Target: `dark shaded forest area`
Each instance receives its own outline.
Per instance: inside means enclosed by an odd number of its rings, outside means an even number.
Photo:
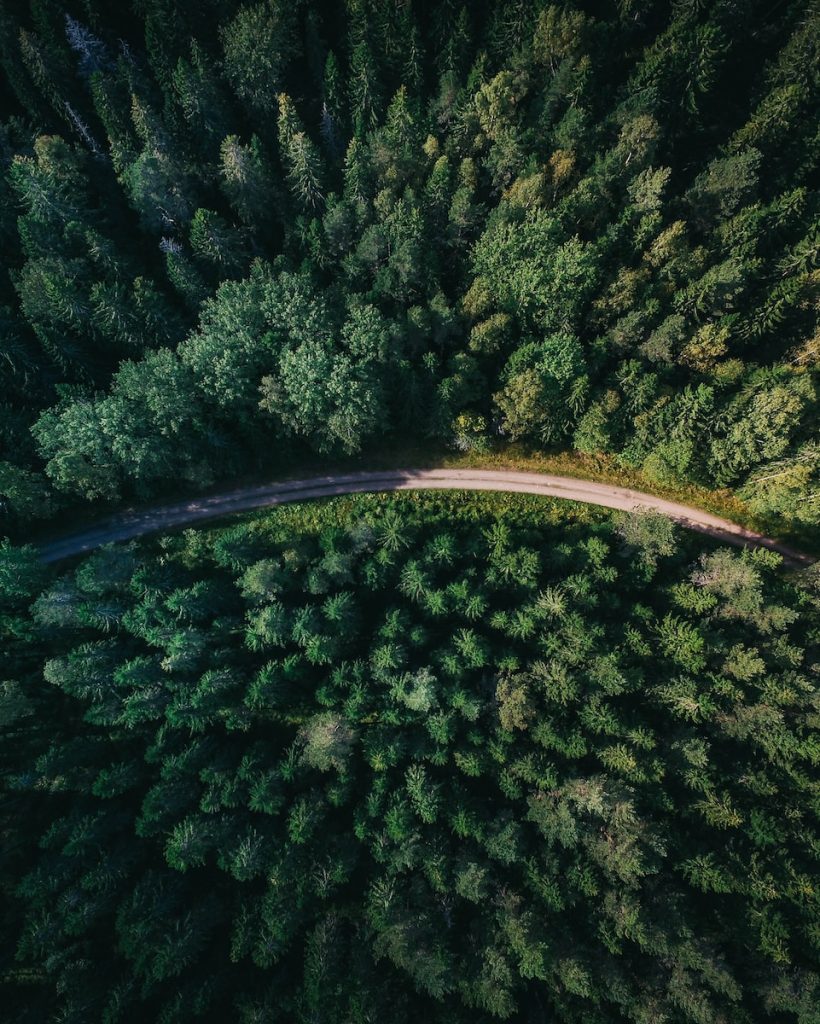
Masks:
[[[264,2],[140,0],[119,4],[6,0],[0,15],[0,62],[8,85],[0,130],[0,237],[5,260],[0,276],[3,334],[0,485],[10,531],[79,498],[120,500],[275,466],[283,452],[357,453],[393,437],[477,449],[517,439],[537,447],[607,453],[659,482],[686,480],[735,489],[757,513],[805,525],[819,522],[817,400],[819,14],[815,4],[740,1],[551,5],[535,0],[495,3],[268,0]]]
[[[16,573],[5,563],[3,624],[10,642],[2,691],[3,756],[12,765],[3,831],[2,872],[17,882],[1,931],[21,938],[3,963],[3,1006],[20,1022],[396,1022],[571,1024],[816,1024],[820,1001],[820,919],[817,902],[817,687],[820,592],[816,574],[785,579],[772,552],[698,552],[698,543],[658,516],[620,519],[536,500],[423,495],[361,498],[279,511],[249,524],[106,549],[56,577],[19,549]]]

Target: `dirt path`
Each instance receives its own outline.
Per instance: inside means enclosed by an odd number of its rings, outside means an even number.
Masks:
[[[41,550],[43,561],[52,562],[86,552],[102,545],[233,513],[286,503],[361,492],[391,491],[406,489],[450,489],[516,492],[554,497],[626,511],[649,510],[663,514],[682,526],[738,546],[763,546],[779,552],[790,565],[810,566],[815,560],[783,544],[703,511],[640,492],[568,477],[537,473],[463,469],[407,469],[330,475],[237,489],[201,499],[122,513],[87,530],[44,544]]]

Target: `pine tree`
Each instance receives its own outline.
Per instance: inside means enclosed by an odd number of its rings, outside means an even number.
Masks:
[[[252,136],[248,145],[243,145],[235,134],[223,138],[220,148],[221,164],[221,186],[230,203],[245,225],[252,229],[258,225],[270,223],[278,206],[279,198],[258,136]]]
[[[258,115],[267,116],[273,111],[277,96],[282,87],[285,68],[298,58],[298,50],[293,5],[281,0],[264,0],[258,3],[241,7],[235,17],[220,32],[223,47],[225,73],[239,99],[249,104]]]

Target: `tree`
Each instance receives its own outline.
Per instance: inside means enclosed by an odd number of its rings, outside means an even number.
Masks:
[[[302,741],[304,745],[303,758],[306,764],[324,773],[332,768],[341,773],[345,772],[352,747],[356,738],[355,733],[348,723],[338,716],[329,712],[312,719],[305,727],[302,734]]]
[[[584,41],[584,32],[587,27],[587,19],[581,11],[563,11],[556,6],[551,5],[540,13],[533,37],[533,54],[538,63],[547,65],[553,74],[557,72],[560,64],[564,59],[576,57],[580,51]]]
[[[47,519],[51,517],[56,505],[53,493],[44,477],[40,474],[29,471],[9,462],[0,462],[0,517],[6,517],[6,521],[29,522],[33,519]]]
[[[153,483],[168,476],[170,471],[201,480],[202,462],[197,452],[200,443],[198,403],[193,379],[189,369],[169,350],[162,349],[148,355],[141,363],[125,362],[116,375],[111,396],[99,403],[99,414],[110,440],[111,450],[126,477],[132,479],[143,493],[149,492]]]
[[[596,279],[595,259],[591,251],[576,238],[563,241],[559,223],[542,211],[538,211],[522,223],[499,223],[485,232],[477,243],[473,259],[473,268],[479,280],[483,278],[501,310],[512,314],[527,328],[537,328],[544,331],[571,330],[576,324],[586,298]]]
[[[276,417],[285,431],[306,437],[320,451],[339,449],[349,453],[359,450],[365,438],[374,433],[385,420],[385,412],[377,368],[386,355],[386,333],[381,318],[372,306],[353,309],[352,316],[342,329],[343,350],[335,355],[328,339],[314,337],[284,351],[279,360],[277,376],[264,376],[261,385],[261,408]]]
[[[754,196],[762,155],[757,149],[751,148],[734,155],[712,161],[704,172],[698,177],[686,197],[698,222],[705,224],[720,219],[724,219],[737,212],[739,206]]]
[[[33,426],[32,431],[42,458],[46,460],[46,473],[59,489],[77,493],[88,499],[99,498],[110,499],[119,497],[122,481],[121,473],[110,451],[109,440],[104,427],[100,402],[87,398],[84,402],[70,401],[42,414]]]
[[[192,248],[195,254],[218,271],[221,276],[233,276],[245,268],[248,259],[242,232],[229,224],[214,211],[199,208],[194,215],[190,229],[190,239]]]
[[[820,447],[809,442],[798,449],[795,453],[760,467],[752,473],[738,493],[755,513],[810,524],[817,522],[820,515],[820,485],[817,480],[820,469]]]
[[[764,462],[776,459],[786,454],[791,436],[815,399],[816,389],[808,376],[762,371],[751,376],[742,392],[730,403],[724,414],[725,429],[712,442],[711,455],[714,477],[724,483],[736,480],[740,474]]]
[[[759,572],[749,560],[738,556],[727,550],[722,550],[701,557],[700,568],[691,575],[693,583],[722,599],[721,614],[731,617],[735,616],[754,620],[763,609],[762,582]]]
[[[289,96],[283,93],[278,96],[278,116],[277,125],[280,154],[286,169],[291,191],[305,209],[313,210],[323,198],[322,182],[321,159],[318,149],[308,137]]]
[[[676,527],[670,519],[657,513],[642,511],[624,515],[620,519],[618,530],[626,550],[631,553],[635,551],[648,570],[655,571],[659,558],[674,555],[678,547],[678,537]]]
[[[341,69],[335,53],[330,49],[325,62],[322,91],[322,108],[321,133],[323,141],[331,157],[337,160],[341,158],[344,152],[344,138],[347,121],[347,114],[345,102],[345,92]]]
[[[170,239],[162,241],[161,245],[166,257],[166,268],[169,281],[189,309],[197,312],[210,293],[207,283],[189,255],[184,252],[181,244]]]
[[[40,561],[36,549],[30,545],[19,547],[12,545],[6,538],[0,541],[0,593],[4,604],[11,605],[19,604],[24,600],[32,597],[43,585],[47,577],[47,570]]]
[[[147,148],[123,171],[122,178],[131,203],[139,215],[145,230],[158,234],[182,230],[189,223],[194,211],[194,188],[190,177],[177,160],[167,152],[152,145]]]
[[[230,203],[245,225],[253,229],[260,223],[265,224],[271,222],[278,199],[274,186],[270,169],[264,155],[259,137],[253,134],[248,145],[243,145],[236,134],[224,137],[220,147],[221,167],[221,186]]]
[[[224,55],[225,73],[239,99],[248,103],[258,115],[267,116],[273,111],[277,94],[280,90],[285,69],[298,55],[293,6],[279,0],[264,0],[259,3],[242,6],[232,20],[220,32]]]
[[[575,418],[581,410],[585,401],[588,382],[584,372],[584,359],[581,347],[573,335],[564,333],[551,335],[541,344],[532,342],[517,349],[508,362],[503,375],[504,389],[493,397],[503,416],[503,429],[513,440],[523,437],[531,437],[547,443],[557,440],[569,431]]]
[[[496,689],[496,700],[498,704],[498,714],[501,727],[508,731],[526,729],[535,713],[526,680],[509,675],[500,677]]]
[[[349,102],[352,116],[354,138],[363,136],[366,131],[375,127],[380,113],[381,101],[381,90],[374,60],[367,42],[363,40],[356,44],[351,56],[348,83]]]
[[[231,121],[231,113],[226,97],[207,56],[195,39],[191,45],[190,60],[180,57],[172,75],[174,91],[185,120],[195,134],[198,143],[206,155],[211,159],[214,150],[229,132]]]
[[[253,421],[258,401],[258,386],[265,369],[275,358],[284,333],[287,337],[287,324],[278,324],[279,331],[272,333],[270,320],[276,316],[278,295],[272,287],[269,267],[257,262],[246,280],[237,282],[225,281],[215,296],[203,305],[198,330],[190,334],[179,348],[180,359],[189,368],[203,397],[247,429]],[[297,318],[302,315],[310,321],[304,302],[305,284],[298,279],[293,292],[280,299],[282,306],[287,306]]]

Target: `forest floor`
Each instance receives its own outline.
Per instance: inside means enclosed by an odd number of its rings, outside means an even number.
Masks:
[[[104,544],[258,508],[364,492],[430,489],[497,491],[543,495],[625,511],[652,511],[665,515],[681,525],[731,544],[762,546],[778,551],[793,566],[811,565],[814,559],[790,546],[709,511],[624,486],[567,475],[510,468],[487,468],[492,459],[484,456],[480,468],[469,466],[470,459],[453,460],[456,464],[427,468],[397,469],[392,467],[354,472],[331,471],[261,484],[247,484],[186,500],[118,512],[108,520],[71,535],[55,538],[41,546],[43,560],[50,562],[78,555]]]

